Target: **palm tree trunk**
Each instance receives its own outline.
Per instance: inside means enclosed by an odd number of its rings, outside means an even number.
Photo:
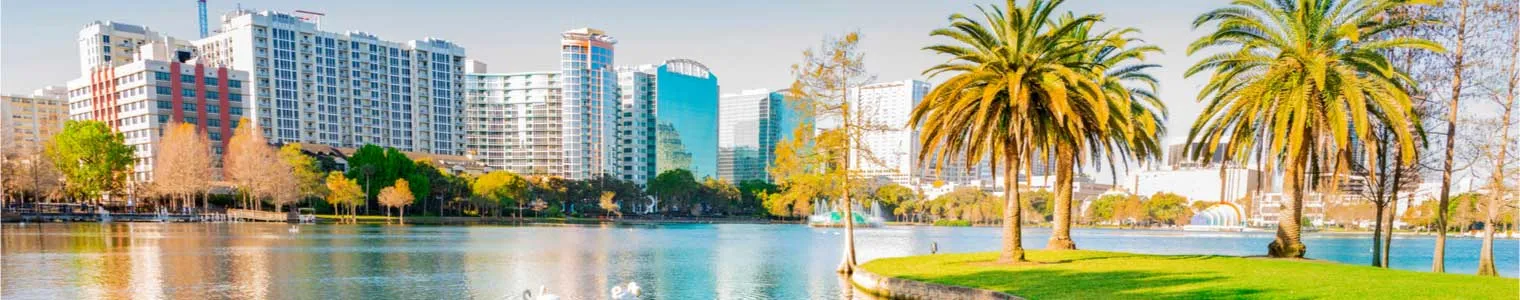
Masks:
[[[398,210],[399,217],[398,224],[402,224],[403,225],[405,224],[404,219],[404,206]]]
[[[1382,249],[1382,241],[1384,217],[1384,212],[1387,207],[1386,202],[1381,202],[1379,203],[1375,203],[1376,209],[1374,234],[1372,240],[1373,240],[1372,253],[1373,253],[1371,265],[1375,267],[1382,267],[1382,254],[1380,250]]]
[[[1022,236],[1021,207],[1017,177],[1019,168],[1019,159],[1017,154],[1011,153],[1004,158],[1008,161],[1004,165],[1006,185],[1005,183],[1005,200],[1002,251],[997,262],[1004,263],[1015,263],[1024,261],[1024,252],[1021,241]]]
[[[1304,167],[1308,162],[1308,145],[1304,144],[1300,148],[1285,172],[1284,183],[1291,199],[1279,209],[1278,220],[1279,224],[1275,240],[1269,244],[1268,255],[1272,257],[1283,258],[1303,258],[1306,249],[1301,241],[1301,228],[1300,223],[1303,205],[1305,173]],[[1305,139],[1306,142],[1314,139]]]
[[[1056,151],[1057,156],[1056,177],[1056,192],[1054,202],[1054,222],[1051,237],[1045,249],[1050,250],[1073,250],[1077,247],[1071,239],[1072,214],[1071,210],[1073,193],[1073,174],[1075,166],[1073,149],[1067,148],[1061,148]]]
[[[1391,248],[1392,236],[1394,233],[1394,222],[1396,218],[1397,203],[1398,197],[1395,191],[1390,202],[1391,207],[1386,210],[1387,215],[1386,220],[1382,226],[1384,226],[1382,240],[1383,238],[1382,248],[1377,250],[1380,252],[1381,261],[1380,263],[1382,267],[1386,268],[1390,267],[1390,259],[1389,255]],[[1396,181],[1395,186],[1399,185]]]

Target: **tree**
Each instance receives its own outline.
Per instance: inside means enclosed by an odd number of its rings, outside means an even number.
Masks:
[[[611,191],[604,191],[601,195],[599,203],[599,207],[609,216],[616,214],[616,216],[621,217],[622,213],[619,208],[619,205],[612,200],[616,197],[616,193]]]
[[[301,151],[301,144],[297,143],[292,143],[282,146],[279,150],[278,155],[282,161],[290,167],[291,173],[294,177],[296,191],[298,191],[301,198],[315,197],[324,193],[325,186],[324,182],[326,174],[319,169],[317,160]]]
[[[865,69],[864,56],[859,50],[860,36],[859,32],[849,32],[837,38],[826,38],[820,48],[804,50],[802,62],[792,65],[791,69],[795,79],[789,91],[793,106],[803,118],[821,118],[834,121],[832,128],[827,128],[817,135],[807,135],[798,138],[814,138],[812,146],[818,148],[811,153],[823,155],[812,162],[820,163],[829,175],[839,178],[837,187],[844,223],[843,252],[838,272],[845,274],[852,273],[856,264],[854,240],[854,222],[851,193],[852,180],[850,171],[863,164],[880,162],[868,148],[858,146],[863,135],[869,132],[881,132],[905,129],[896,124],[875,124],[866,114],[870,111],[852,107],[850,94],[853,90],[875,80]]]
[[[707,206],[721,208],[725,214],[732,214],[739,209],[740,193],[736,187],[725,180],[708,177],[703,180],[700,188],[699,199],[708,201]]]
[[[1495,89],[1493,95],[1502,112],[1499,123],[1502,128],[1497,144],[1489,145],[1486,152],[1493,153],[1495,165],[1493,169],[1490,184],[1490,193],[1483,204],[1482,218],[1484,230],[1479,262],[1478,275],[1491,276],[1499,276],[1494,259],[1494,240],[1495,232],[1503,214],[1507,212],[1512,214],[1516,208],[1516,196],[1509,190],[1505,170],[1511,166],[1507,152],[1514,146],[1510,142],[1516,96],[1520,94],[1520,4],[1509,2],[1504,5],[1498,5],[1488,8],[1493,11],[1504,15],[1504,20],[1511,25],[1509,42],[1507,42],[1509,62],[1503,75],[1504,87]]]
[[[45,158],[43,149],[40,145],[36,147],[13,147],[16,151],[5,153],[4,162],[0,166],[0,185],[6,191],[16,198],[30,198],[32,202],[44,202],[48,199],[53,199],[61,197],[61,187],[64,183],[59,180],[62,176],[51,160]]]
[[[506,171],[493,171],[476,178],[471,187],[475,196],[490,200],[500,207],[515,207],[526,202],[529,187],[529,182],[516,174]]]
[[[880,202],[883,206],[883,211],[891,211],[895,215],[899,215],[897,208],[908,202],[914,201],[917,195],[913,190],[905,186],[897,184],[888,184],[876,189],[874,193],[874,198]]]
[[[659,199],[662,204],[661,207],[670,207],[679,212],[684,209],[691,209],[693,204],[691,200],[699,191],[701,185],[696,182],[691,172],[687,170],[678,168],[664,171],[648,182],[649,194],[653,195]],[[657,206],[657,209],[664,210]]]
[[[154,188],[159,194],[179,198],[181,207],[193,205],[195,196],[206,192],[210,187],[212,160],[212,152],[207,137],[192,124],[172,122],[158,144],[153,176]]]
[[[1031,158],[1046,155],[1054,148],[1073,145],[1076,138],[1089,136],[1078,128],[1093,128],[1103,133],[1112,110],[1104,100],[1108,98],[1099,84],[1093,63],[1083,60],[1090,48],[1101,44],[1102,40],[1088,37],[1072,38],[1072,33],[1101,20],[1101,15],[1086,15],[1057,19],[1051,17],[1062,1],[1031,0],[1025,7],[1016,7],[1011,0],[1003,7],[980,8],[986,23],[958,14],[950,16],[951,27],[933,30],[930,35],[953,39],[953,44],[928,46],[924,49],[951,57],[949,62],[934,66],[924,72],[930,75],[953,74],[945,82],[931,90],[912,112],[910,126],[922,127],[920,159],[942,169],[947,162],[973,166],[987,159],[995,171],[1001,162],[1006,183],[1003,243],[999,263],[1023,262],[1020,186],[1017,179],[1020,169],[1032,167]]]
[[[382,189],[379,198],[379,203],[386,208],[387,217],[389,217],[389,209],[393,208],[398,209],[400,218],[399,223],[404,224],[404,207],[411,204],[415,199],[408,182],[404,179],[396,179],[393,185]]]
[[[343,218],[349,222],[355,221],[353,217],[355,210],[355,206],[363,201],[363,192],[356,180],[345,177],[341,172],[333,171],[326,177],[325,184],[328,191],[326,198],[327,202],[332,205],[335,209],[348,205],[348,218]],[[344,213],[339,212],[340,215]]]
[[[1403,0],[1318,0],[1290,1],[1243,0],[1199,16],[1194,22],[1195,28],[1215,23],[1215,30],[1194,42],[1188,49],[1190,55],[1206,50],[1220,52],[1205,57],[1184,73],[1189,77],[1206,71],[1213,74],[1198,96],[1208,103],[1187,134],[1188,152],[1195,160],[1212,159],[1216,152],[1242,165],[1251,151],[1263,151],[1284,173],[1284,190],[1290,198],[1282,209],[1276,239],[1267,247],[1271,257],[1301,258],[1306,252],[1299,235],[1306,182],[1313,166],[1317,175],[1320,162],[1333,162],[1332,178],[1344,174],[1354,152],[1371,153],[1377,143],[1364,143],[1354,148],[1352,140],[1373,141],[1371,125],[1390,124],[1404,163],[1413,162],[1414,134],[1404,124],[1416,124],[1409,94],[1412,79],[1402,70],[1393,68],[1384,51],[1403,48],[1441,51],[1441,47],[1420,37],[1379,40],[1361,39],[1407,26],[1413,22],[1390,11],[1415,5]]]
[[[224,156],[223,170],[228,180],[232,181],[245,195],[242,207],[252,209],[259,209],[262,203],[260,199],[290,186],[279,186],[268,177],[278,171],[275,165],[279,160],[278,155],[268,144],[262,134],[262,130],[255,124],[244,118],[239,123],[228,143]]]
[[[106,123],[98,121],[88,121],[70,120],[65,122],[64,130],[55,136],[46,148],[46,155],[63,176],[66,194],[78,201],[97,201],[102,194],[109,194],[122,188],[134,162],[133,148],[124,144],[125,137],[120,133],[114,133]]]
[[[1163,192],[1158,192],[1150,197],[1143,205],[1145,213],[1150,221],[1158,223],[1163,223],[1171,225],[1181,225],[1187,223],[1191,217],[1191,213],[1185,197],[1176,194]]]
[[[349,171],[345,174],[350,178],[358,180],[365,190],[365,200],[366,212],[369,205],[376,201],[371,199],[377,194],[379,189],[383,188],[385,183],[392,182],[395,178],[388,178],[386,168],[388,162],[385,149],[372,144],[365,144],[356,150],[348,159]],[[373,184],[380,181],[381,185]]]
[[[745,212],[753,214],[758,212],[762,214],[766,212],[766,208],[763,203],[766,198],[766,195],[775,193],[779,190],[778,186],[767,181],[763,180],[745,180],[740,182],[737,188],[740,194],[740,206],[746,208]]]

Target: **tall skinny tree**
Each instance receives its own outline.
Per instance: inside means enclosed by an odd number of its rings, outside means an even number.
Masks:
[[[802,62],[791,67],[795,80],[788,93],[797,101],[803,101],[802,110],[814,118],[833,120],[835,126],[824,131],[815,141],[820,151],[814,152],[826,156],[826,169],[831,170],[840,184],[834,187],[840,194],[839,201],[844,223],[844,234],[842,259],[837,271],[844,274],[851,274],[857,264],[854,236],[853,200],[851,196],[851,172],[864,160],[875,159],[869,150],[858,146],[862,133],[883,131],[879,124],[870,124],[869,119],[862,116],[860,107],[853,107],[851,92],[875,79],[865,70],[864,54],[859,51],[860,36],[859,32],[849,32],[840,37],[825,39],[821,48],[804,50]]]

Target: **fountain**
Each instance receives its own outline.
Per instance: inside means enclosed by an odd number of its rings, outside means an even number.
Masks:
[[[840,208],[833,207],[831,202],[821,200],[817,200],[814,205],[815,213],[808,218],[808,225],[815,227],[843,227],[845,224],[843,217],[844,213]],[[872,208],[870,214],[866,213],[859,203],[855,203],[851,209],[851,213],[856,227],[881,227],[884,223],[880,203],[873,201]]]
[[[1242,214],[1239,207],[1231,203],[1218,203],[1198,212],[1192,217],[1188,225],[1183,225],[1183,230],[1188,231],[1225,231],[1236,232],[1244,230]]]

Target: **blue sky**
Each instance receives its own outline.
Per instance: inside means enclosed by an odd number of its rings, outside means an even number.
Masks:
[[[853,30],[861,30],[868,68],[882,81],[913,79],[940,80],[922,77],[922,70],[945,59],[920,49],[937,41],[926,33],[947,24],[946,17],[955,12],[975,13],[975,4],[1003,3],[999,1],[921,1],[899,0],[867,1],[573,1],[395,1],[300,1],[279,0],[241,2],[245,9],[290,11],[298,9],[326,13],[321,26],[328,31],[361,30],[395,41],[433,37],[451,40],[465,47],[470,57],[489,63],[491,72],[552,71],[557,63],[558,33],[571,28],[590,27],[602,29],[619,39],[615,60],[620,65],[646,64],[677,57],[694,59],[707,65],[719,78],[724,94],[752,88],[783,87],[792,82],[788,67],[799,59],[801,50],[818,44],[823,37]],[[183,39],[197,36],[195,1],[5,1],[0,4],[0,92],[25,93],[46,85],[61,85],[78,76],[77,31],[90,21],[107,20],[142,25]],[[1070,0],[1063,8],[1085,13],[1103,13],[1108,25],[1140,28],[1143,38],[1168,52],[1150,60],[1164,67],[1154,73],[1162,82],[1161,94],[1171,112],[1169,140],[1179,140],[1202,106],[1193,101],[1205,78],[1184,79],[1182,72],[1194,61],[1185,54],[1186,45],[1198,36],[1189,23],[1198,14],[1227,2],[1216,0],[1120,1]],[[236,8],[239,2],[209,0],[208,13],[212,29],[218,28],[220,13]]]

